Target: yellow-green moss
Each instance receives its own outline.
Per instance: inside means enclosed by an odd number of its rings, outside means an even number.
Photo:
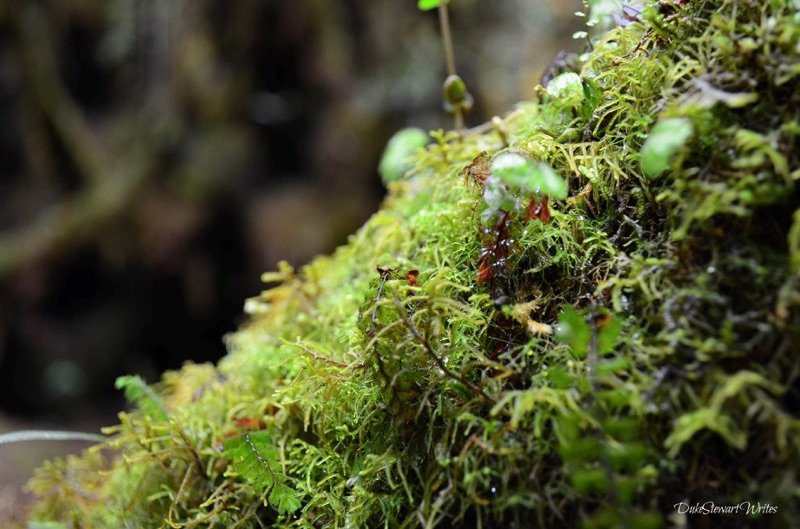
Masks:
[[[800,518],[800,489],[794,469],[800,468],[800,364],[799,196],[794,184],[800,176],[800,22],[797,1],[701,0],[648,7],[639,22],[610,31],[582,60],[583,98],[541,91],[540,101],[522,104],[504,122],[511,145],[496,130],[474,134],[436,133],[405,179],[392,183],[384,206],[343,247],[296,272],[287,267],[265,277],[272,287],[247,305],[251,320],[228,340],[229,354],[216,367],[191,365],[166,375],[153,391],[130,391],[139,408],[121,417],[104,449],[42,467],[30,485],[42,499],[30,518],[64,528],[149,527],[602,527],[653,528],[663,526],[678,501],[714,501],[721,506],[756,500],[778,506],[777,514],[760,515],[760,522],[783,526]],[[481,222],[481,184],[464,171],[482,151],[491,156],[506,148],[548,163],[570,183],[570,198],[553,205],[552,222],[508,220],[508,258],[488,279],[476,280],[483,247],[497,237],[496,226]],[[668,172],[649,180],[640,169],[639,151],[656,121],[674,116],[690,121],[694,133],[670,160]],[[558,340],[551,332],[561,318]]]

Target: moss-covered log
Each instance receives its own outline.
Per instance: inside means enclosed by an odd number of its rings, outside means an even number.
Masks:
[[[134,377],[120,381],[137,406],[109,431],[110,441],[77,457],[44,465],[30,485],[42,497],[30,519],[65,528],[176,527],[365,527],[486,528],[753,526],[789,527],[800,520],[800,483],[800,194],[800,18],[797,0],[661,2],[644,10],[639,20],[605,34],[581,60],[581,71],[560,76],[493,128],[473,133],[434,133],[432,144],[416,153],[406,177],[392,184],[384,206],[345,246],[296,272],[287,267],[264,277],[271,288],[246,305],[251,321],[228,340],[229,354],[217,365],[188,365],[149,388]],[[508,150],[559,174],[568,184],[568,198],[542,205],[542,197],[495,179],[492,160]],[[681,504],[738,508],[741,512],[704,517],[685,512]]]

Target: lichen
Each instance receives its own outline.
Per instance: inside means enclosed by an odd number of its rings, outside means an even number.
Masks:
[[[800,416],[798,386],[800,343],[800,149],[800,22],[797,1],[698,0],[649,6],[638,21],[609,31],[582,60],[578,90],[539,89],[539,100],[522,104],[504,120],[502,132],[433,133],[433,144],[417,152],[406,178],[390,183],[385,205],[342,247],[295,272],[288,265],[265,277],[272,287],[247,304],[250,322],[228,339],[229,354],[217,365],[187,365],[145,391],[128,391],[137,406],[108,431],[111,439],[82,456],[43,465],[29,486],[41,498],[30,519],[62,528],[149,527],[591,527],[657,528],[677,515],[676,502],[713,501],[721,506],[760,501],[779,508],[746,518],[785,527],[800,518]],[[482,215],[484,172],[494,156],[507,150],[549,165],[569,183],[569,197],[551,204],[550,222],[509,214],[501,226]],[[639,154],[656,122],[675,118],[691,123],[691,132],[669,148],[666,170],[643,172]],[[505,249],[478,282],[482,252],[501,243]]]

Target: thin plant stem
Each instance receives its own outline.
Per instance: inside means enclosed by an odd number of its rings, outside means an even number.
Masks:
[[[453,47],[450,29],[449,16],[447,6],[447,2],[443,1],[439,4],[438,9],[442,38],[446,61],[448,77],[457,74],[456,70]],[[456,105],[454,113],[454,125],[456,129],[462,129],[464,126],[463,113],[460,105]]]
[[[453,47],[450,30],[449,17],[446,2],[441,2],[438,9],[444,50],[446,58],[447,70],[448,75],[455,75],[456,71]]]

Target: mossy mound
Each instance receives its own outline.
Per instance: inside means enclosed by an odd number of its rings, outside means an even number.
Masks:
[[[710,521],[732,528],[756,524],[787,528],[800,519],[800,391],[800,197],[795,184],[800,174],[800,17],[796,0],[662,2],[645,10],[638,22],[611,31],[584,57],[580,78],[565,78],[485,133],[434,133],[435,143],[417,154],[409,177],[392,184],[384,207],[342,248],[296,272],[286,267],[264,279],[277,285],[247,304],[252,321],[229,339],[230,353],[218,366],[188,365],[150,389],[134,377],[120,381],[138,406],[110,431],[114,458],[96,447],[82,456],[44,465],[30,485],[42,498],[31,518],[63,528],[178,527],[402,527],[449,528],[606,527],[647,528],[694,525],[694,518],[674,507],[676,503],[763,506]],[[569,182],[569,198],[551,205],[553,219],[501,210],[494,216],[484,188],[493,157],[505,149],[548,164]],[[681,123],[680,139],[650,133],[657,122]],[[640,153],[648,138],[656,164],[643,173]]]

